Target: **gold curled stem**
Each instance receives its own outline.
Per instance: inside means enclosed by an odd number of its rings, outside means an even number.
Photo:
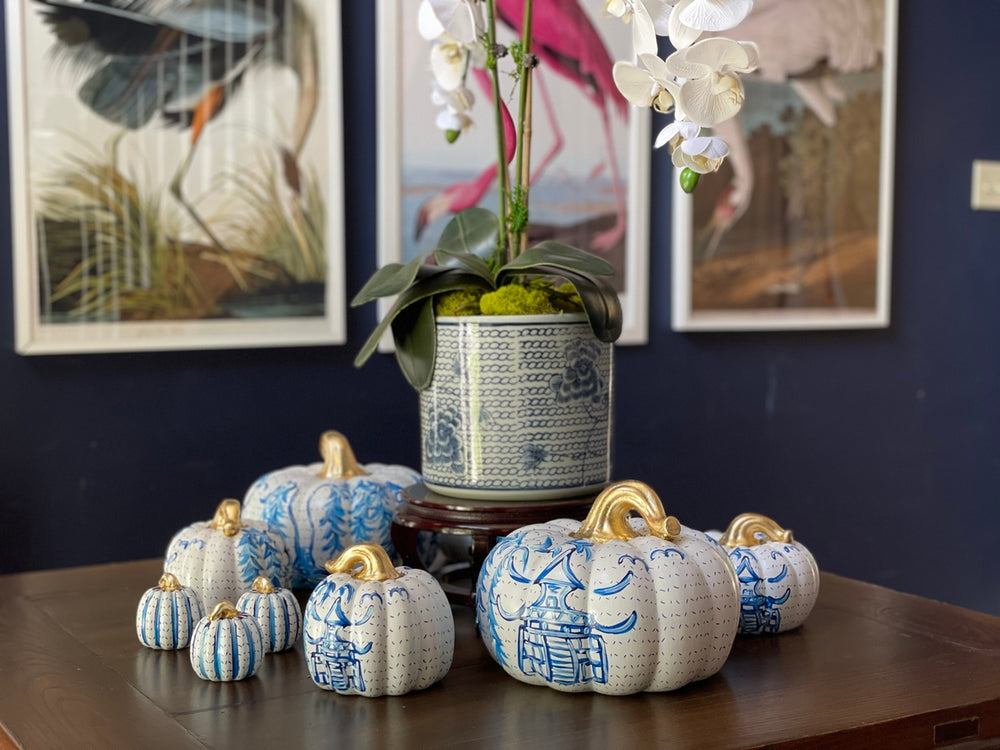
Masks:
[[[380,545],[369,543],[363,543],[348,548],[336,559],[326,563],[325,568],[330,573],[346,573],[358,580],[365,581],[383,581],[403,577],[396,569],[388,555]],[[360,570],[355,569],[360,565]]]
[[[271,594],[277,590],[269,578],[262,576],[257,576],[251,584],[251,592],[262,594]]]
[[[222,601],[216,605],[208,617],[209,621],[215,621],[225,619],[234,619],[243,615],[230,601]]]
[[[676,517],[666,515],[661,500],[650,486],[635,480],[626,480],[611,485],[598,495],[581,527],[570,536],[601,542],[617,539],[626,541],[641,535],[631,525],[628,520],[631,511],[638,513],[648,527],[651,534],[669,541],[678,535],[682,529]]]
[[[237,535],[242,528],[241,517],[241,506],[239,501],[234,499],[224,499],[218,506],[212,519],[209,525],[212,530],[221,530],[225,536],[230,537]]]
[[[320,438],[319,449],[324,463],[317,478],[327,479],[338,478],[345,479],[370,474],[358,462],[349,443],[343,434],[334,430],[324,431]]]
[[[180,591],[183,587],[179,580],[174,574],[167,572],[161,576],[158,582],[158,588],[164,591]]]
[[[763,515],[755,513],[743,513],[732,520],[723,535],[719,540],[720,544],[727,547],[748,546],[754,546],[774,541],[789,543],[793,542],[793,535],[791,530],[784,529],[772,519]]]

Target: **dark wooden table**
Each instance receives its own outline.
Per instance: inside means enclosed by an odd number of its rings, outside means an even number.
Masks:
[[[739,638],[721,673],[676,692],[616,697],[564,693],[516,682],[490,660],[477,638],[471,609],[456,605],[456,653],[453,667],[441,683],[427,690],[399,697],[374,699],[342,696],[313,687],[300,649],[267,657],[259,675],[243,682],[218,684],[199,680],[190,667],[187,652],[156,652],[139,645],[133,618],[141,593],[158,579],[160,560],[0,576],[0,726],[0,747],[71,749],[296,748],[574,748],[876,748],[1000,747],[1000,619],[828,574],[823,576],[818,604],[803,628],[775,637]]]

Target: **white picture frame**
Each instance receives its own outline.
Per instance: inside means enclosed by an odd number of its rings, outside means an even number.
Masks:
[[[134,81],[156,69],[156,88],[132,112],[156,111],[149,117],[123,114],[131,105],[109,105],[95,91],[121,75],[125,57],[106,54],[86,65],[73,57],[39,15],[48,9],[71,13],[87,5],[85,1],[51,5],[24,0],[5,3],[15,299],[15,348],[21,354],[294,346],[346,342],[343,219],[341,33],[339,0],[293,0],[282,17],[265,5],[243,15],[221,32],[208,16],[194,17],[179,5],[164,29],[186,28],[171,48],[143,57]],[[201,82],[216,83],[214,103],[224,102],[192,139],[197,121],[183,122],[192,61],[205,61],[218,49],[228,68],[224,78],[212,78],[203,65]],[[184,204],[171,191],[171,181],[179,175]],[[172,126],[162,114],[168,111],[183,121]],[[190,168],[182,173],[179,166],[190,152]],[[97,202],[87,190],[110,196]],[[72,242],[74,227],[79,228],[79,243]]]
[[[420,37],[415,19],[419,3],[387,0],[378,2],[377,56],[378,60],[378,266],[408,260],[433,247],[446,217],[427,227],[420,240],[413,239],[414,216],[420,200],[453,181],[469,180],[492,163],[495,147],[489,94],[477,88],[476,126],[453,144],[447,144],[434,122],[436,110],[431,101],[432,76],[429,65],[430,43]],[[617,344],[645,344],[648,338],[648,305],[650,122],[649,111],[630,106],[612,85],[602,92],[610,106],[625,116],[611,121],[625,201],[625,236],[608,257],[616,267],[616,283],[623,309],[623,332]],[[613,179],[605,158],[605,172],[590,180],[578,177],[580,169],[601,170],[604,139],[596,131],[600,118],[597,108],[561,77],[547,70],[544,59],[534,80],[544,79],[562,122],[563,147],[532,186],[531,224],[545,223],[557,232],[570,230],[554,216],[574,211],[580,224],[593,217],[589,201]],[[631,59],[631,28],[602,14],[599,6],[586,5],[586,20],[599,32],[612,59]],[[540,163],[551,144],[542,105],[538,103],[533,120],[533,164]],[[546,200],[545,191],[558,192],[561,186],[580,199]],[[497,199],[492,189],[479,204],[496,212]],[[595,251],[577,238],[555,237],[592,252]],[[392,301],[379,300],[379,317],[386,313]],[[381,351],[392,350],[391,335],[382,341]],[[609,198],[601,197],[597,212],[606,210]],[[582,148],[588,149],[585,160],[579,157]],[[512,37],[504,29],[504,42]]]
[[[694,194],[686,194],[674,182],[672,208],[672,329],[678,331],[761,330],[875,328],[889,326],[896,79],[897,0],[870,0],[858,29],[844,29],[850,19],[839,18],[833,27],[823,21],[824,0],[787,5],[798,18],[767,19],[768,29],[783,28],[798,39],[799,45],[765,44],[773,38],[755,39],[753,17],[727,35],[760,43],[762,62],[770,55],[777,65],[745,78],[746,98],[739,123],[718,133],[732,142],[733,151],[720,172],[703,176]],[[828,44],[831,33],[858,40],[881,15],[881,33],[871,34],[871,43],[879,45],[877,61],[845,76],[833,70]],[[780,68],[782,49],[798,49],[811,32],[816,31],[816,63],[819,76],[808,83],[797,82],[805,97],[787,82],[758,80]],[[725,230],[726,212],[733,209],[723,193],[738,170],[750,177],[753,195],[742,217]],[[770,6],[761,5],[761,24]],[[813,107],[805,102],[815,95],[820,97]]]

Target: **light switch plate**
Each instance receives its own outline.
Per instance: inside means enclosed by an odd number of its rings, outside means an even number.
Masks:
[[[974,160],[972,172],[972,184],[971,205],[974,210],[1000,210],[1000,161]]]

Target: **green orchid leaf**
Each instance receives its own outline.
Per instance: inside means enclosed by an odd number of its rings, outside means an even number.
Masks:
[[[378,269],[351,301],[351,306],[356,307],[379,298],[397,295],[412,284],[429,253],[424,253],[405,264],[395,263],[388,264]]]
[[[498,271],[498,277],[506,272],[520,271],[540,265],[545,265],[572,270],[582,273],[603,276],[613,275],[615,270],[611,263],[598,256],[566,244],[549,240],[540,243],[526,250]]]
[[[354,365],[359,368],[374,354],[384,333],[392,325],[395,338],[405,335],[405,327],[408,322],[415,323],[416,319],[408,316],[403,319],[399,326],[394,326],[394,321],[405,310],[416,303],[421,302],[441,293],[458,289],[479,288],[493,288],[484,283],[481,277],[456,267],[457,268],[435,268],[434,273],[417,277],[411,286],[400,292],[390,309],[366,341],[355,358]]]
[[[487,209],[472,207],[459,212],[451,220],[443,231],[437,244],[438,249],[456,253],[463,252],[482,257],[489,257],[495,249],[500,225],[496,215]]]
[[[542,273],[563,278],[572,283],[579,295],[593,332],[601,342],[614,342],[620,337],[623,325],[621,304],[617,293],[609,282],[601,276],[594,276],[569,269],[553,267],[536,266],[531,269],[531,273]]]
[[[494,276],[487,262],[480,256],[465,252],[455,252],[439,247],[435,252],[435,259],[440,266],[451,267],[460,267],[481,277],[491,288],[495,283]]]
[[[433,298],[428,298],[421,303],[413,304],[401,311],[392,324],[397,363],[410,384],[419,391],[429,386],[433,376],[436,352],[436,330]]]

